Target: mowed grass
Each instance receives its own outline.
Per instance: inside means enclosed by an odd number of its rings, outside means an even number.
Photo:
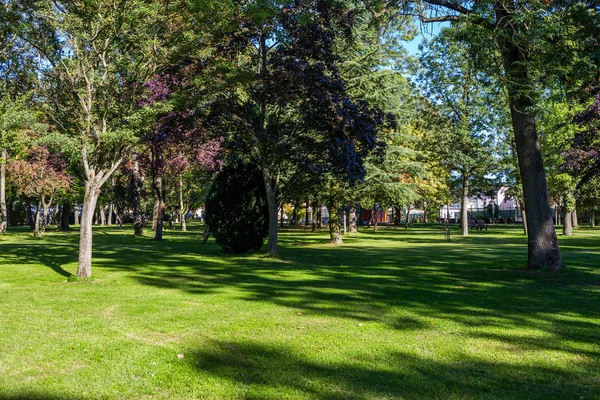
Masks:
[[[519,227],[494,226],[463,239],[455,234],[451,243],[444,243],[441,225],[361,232],[344,238],[345,244],[339,248],[327,244],[327,232],[285,231],[280,234],[280,258],[262,255],[224,255],[213,241],[203,246],[199,228],[187,233],[167,231],[162,242],[133,237],[130,228],[97,228],[94,233],[93,279],[84,283],[67,280],[76,270],[78,233],[48,233],[41,239],[33,239],[27,230],[16,228],[0,239],[0,399],[480,399],[600,399],[600,229],[579,229],[573,237],[559,239],[568,272],[554,275],[525,271],[526,241]]]

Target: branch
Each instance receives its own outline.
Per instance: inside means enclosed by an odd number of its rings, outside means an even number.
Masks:
[[[454,11],[462,15],[468,16],[472,17],[472,22],[490,30],[496,30],[496,24],[490,22],[484,18],[476,14],[471,10],[460,5],[447,0],[422,0],[427,4],[435,6],[439,6],[448,10]],[[430,18],[421,16],[421,20],[423,23],[432,22],[437,22],[454,21],[458,20],[458,15],[447,15],[449,16],[433,17]]]

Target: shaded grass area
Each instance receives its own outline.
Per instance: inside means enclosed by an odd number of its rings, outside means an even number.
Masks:
[[[526,241],[519,227],[497,226],[445,244],[441,225],[420,225],[407,230],[389,228],[344,237],[345,246],[328,246],[326,232],[283,230],[280,239],[281,257],[273,258],[259,254],[236,256],[222,254],[216,243],[202,244],[198,225],[189,233],[169,231],[162,242],[133,237],[127,228],[100,228],[95,231],[93,281],[68,283],[68,276],[76,271],[78,233],[51,233],[36,241],[23,230],[0,238],[0,399],[152,398],[261,399],[498,399],[600,399],[600,230],[579,229],[574,237],[559,239],[568,272],[554,276],[522,270],[526,260]]]

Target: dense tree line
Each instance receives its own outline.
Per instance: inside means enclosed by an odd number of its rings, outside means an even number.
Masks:
[[[166,223],[180,222],[183,231],[190,210],[206,205],[214,210],[208,224],[220,243],[232,251],[256,250],[266,234],[268,253],[277,255],[278,230],[286,210],[298,225],[300,208],[313,210],[313,230],[321,224],[320,207],[328,207],[331,242],[342,243],[342,230],[356,230],[358,207],[377,215],[379,209],[393,209],[394,223],[408,226],[411,209],[421,208],[430,220],[440,205],[462,202],[461,234],[468,235],[467,198],[488,194],[503,186],[523,206],[530,268],[560,271],[563,267],[550,205],[555,204],[563,210],[564,234],[571,234],[578,210],[585,210],[594,224],[597,203],[598,153],[599,6],[591,2],[521,2],[405,1],[261,0],[188,2],[184,1],[100,0],[81,2],[2,0],[0,11],[2,46],[0,50],[0,231],[6,234],[9,212],[20,206],[30,217],[36,235],[43,232],[49,209],[61,209],[56,225],[67,231],[72,209],[80,229],[78,277],[91,277],[93,224],[132,223],[135,235],[143,235],[146,219],[160,241]],[[423,44],[418,56],[408,54],[404,44],[414,36],[419,24],[447,22],[437,36]],[[245,249],[236,233],[254,238]],[[253,167],[261,173],[261,188],[255,186]]]

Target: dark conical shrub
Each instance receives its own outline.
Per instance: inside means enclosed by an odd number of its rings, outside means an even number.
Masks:
[[[268,210],[265,190],[260,169],[256,164],[242,161],[238,161],[223,167],[216,177],[209,191],[206,203],[206,222],[217,243],[227,252],[236,253],[242,253],[260,250],[268,233]]]

